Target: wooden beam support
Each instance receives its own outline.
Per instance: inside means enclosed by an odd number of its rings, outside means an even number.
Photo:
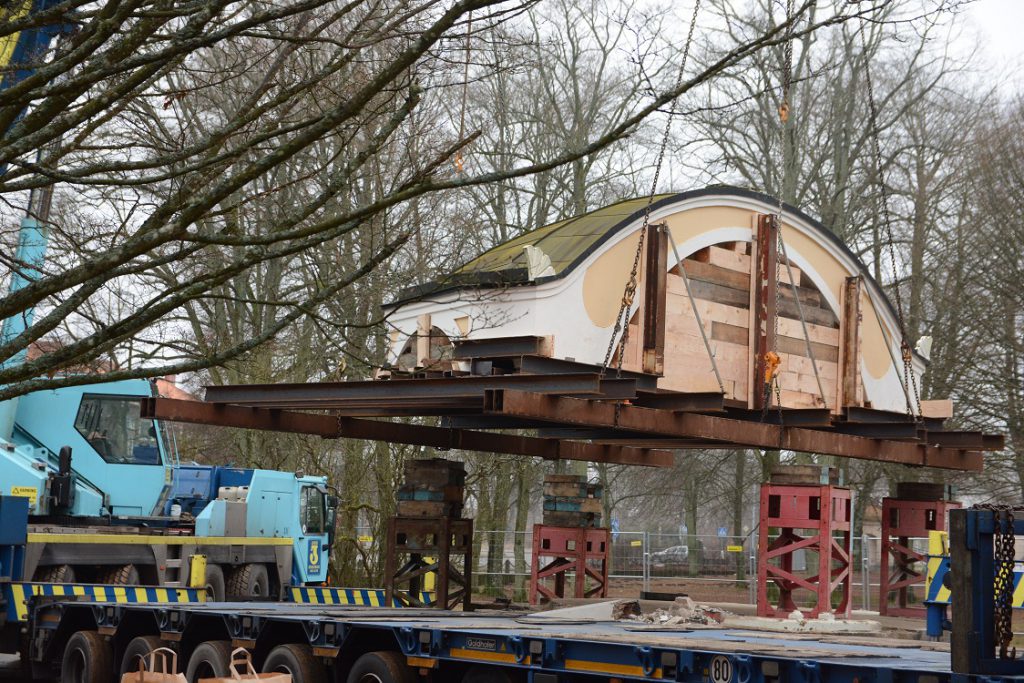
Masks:
[[[665,347],[667,264],[668,241],[667,224],[648,225],[644,278],[642,372],[660,376],[664,374],[664,355]]]
[[[629,405],[616,406],[609,403],[549,396],[529,392],[496,390],[487,392],[485,399],[485,412],[539,420],[546,420],[563,425],[574,425],[632,430],[659,436],[722,442],[724,447],[780,448],[801,452],[815,453],[920,466],[927,465],[969,471],[981,471],[983,459],[979,453],[965,450],[931,447],[921,444],[873,439],[810,429],[786,427],[694,413],[675,413]]]
[[[858,406],[862,403],[859,397],[860,373],[860,336],[862,316],[861,306],[862,278],[858,276],[846,277],[842,293],[842,309],[840,319],[840,356],[838,389],[839,395],[836,407],[837,412],[848,406]]]
[[[773,215],[759,215],[757,219],[756,242],[756,260],[754,264],[754,284],[752,317],[754,369],[752,387],[753,408],[760,411],[771,398],[765,396],[764,381],[766,370],[766,354],[775,349],[775,318],[777,314],[778,274],[778,223]]]

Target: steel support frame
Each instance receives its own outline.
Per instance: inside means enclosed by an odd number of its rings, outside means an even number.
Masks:
[[[885,497],[882,502],[881,553],[880,562],[879,614],[891,616],[924,618],[927,614],[922,601],[921,606],[911,606],[910,602],[912,586],[924,586],[927,567],[927,554],[915,551],[910,547],[911,539],[928,537],[930,531],[946,531],[949,510],[961,508],[960,503],[946,500],[926,501]]]
[[[484,414],[499,414],[529,419],[545,420],[565,426],[608,427],[661,436],[670,439],[686,438],[732,445],[776,449],[782,449],[920,466],[926,466],[971,471],[982,471],[982,456],[980,452],[929,446],[920,443],[880,440],[825,431],[752,422],[711,415],[650,409],[632,405],[620,405],[510,390],[486,392]]]
[[[573,581],[573,598],[607,597],[609,567],[610,533],[608,528],[563,527],[535,524],[533,528],[533,545],[529,599],[530,603],[536,605],[542,601],[565,597],[567,578]],[[554,581],[553,587],[546,586],[544,581]],[[594,584],[587,589],[588,577]]]
[[[446,610],[459,606],[465,611],[471,611],[473,555],[473,520],[447,517],[396,517],[388,519],[385,549],[385,594],[392,600],[408,607],[431,607]],[[417,598],[422,595],[424,577],[429,573],[436,573],[433,603],[425,604]],[[452,561],[461,559],[461,569]]]
[[[827,612],[849,619],[851,609],[852,565],[850,554],[852,501],[849,489],[828,485],[817,486],[779,485],[768,483],[761,486],[758,548],[757,615],[769,617],[785,617],[796,609],[813,618]],[[794,553],[800,550],[817,553],[817,565],[812,574],[800,575],[794,569]],[[815,595],[814,606],[801,608],[794,599],[794,593],[800,589]],[[774,583],[779,589],[779,603],[772,605],[768,598],[768,582]],[[838,593],[839,605],[833,610],[832,599]],[[778,534],[770,539],[771,528],[778,528]],[[802,536],[797,531],[810,531],[812,535]]]
[[[949,512],[950,534],[950,607],[952,626],[951,643],[951,667],[954,674],[974,676],[1024,676],[1024,658],[1000,659],[997,652],[994,579],[997,566],[994,551],[994,535],[997,528],[1012,532],[1018,537],[1024,535],[1024,512],[1016,510],[1012,524],[992,510],[972,509],[954,509]]]
[[[667,467],[673,463],[673,453],[665,450],[634,448],[616,445],[597,445],[576,441],[570,441],[391,422],[271,409],[162,398],[147,398],[142,400],[142,416],[150,418],[188,423],[315,435],[324,438],[354,438],[433,447],[530,456],[553,460],[563,459]]]

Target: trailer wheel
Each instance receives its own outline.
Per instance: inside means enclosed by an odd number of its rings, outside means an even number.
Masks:
[[[230,666],[232,647],[230,641],[207,641],[200,644],[193,652],[189,659],[186,671],[186,677],[189,683],[197,683],[200,679],[222,677],[231,677]]]
[[[211,564],[206,567],[205,589],[208,595],[208,600],[215,602],[224,602],[226,593],[225,586],[225,578],[223,570],[219,565]]]
[[[122,674],[139,671],[139,660],[152,651],[165,645],[158,636],[140,636],[131,640],[126,647],[120,663],[120,674]]]
[[[65,648],[61,666],[61,683],[109,683],[114,670],[112,648],[107,640],[94,631],[79,631],[71,636]]]
[[[38,567],[35,572],[35,580],[40,582],[49,583],[74,583],[76,579],[74,568],[70,565],[66,564]]]
[[[106,567],[101,568],[97,575],[97,583],[103,584],[122,585],[138,585],[141,583],[139,573],[135,565],[131,564]]]
[[[269,577],[267,569],[264,565],[255,563],[242,565],[232,570],[227,579],[226,591],[227,595],[249,597],[269,597]]]
[[[327,671],[321,662],[313,656],[311,649],[307,645],[288,644],[275,647],[269,654],[262,667],[262,673],[283,673],[290,674],[293,683],[324,683],[327,679]]]
[[[418,680],[414,670],[407,666],[404,658],[400,653],[392,651],[378,651],[364,654],[353,664],[347,679],[347,683],[414,683]]]

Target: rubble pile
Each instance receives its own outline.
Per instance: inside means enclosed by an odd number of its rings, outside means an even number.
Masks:
[[[666,608],[660,608],[648,613],[643,613],[637,600],[623,600],[616,602],[613,608],[613,619],[633,621],[660,626],[707,625],[722,624],[729,613],[719,608],[695,603],[689,596],[676,597],[673,604]]]

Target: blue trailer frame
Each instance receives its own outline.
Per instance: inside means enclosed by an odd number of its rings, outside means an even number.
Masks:
[[[891,641],[821,636],[820,640],[807,640],[807,636],[718,628],[679,630],[638,630],[623,622],[583,623],[563,620],[427,610],[319,606],[290,603],[279,604],[225,603],[152,605],[80,603],[41,603],[35,611],[32,658],[38,669],[60,661],[62,650],[75,630],[95,630],[111,639],[115,649],[139,635],[155,635],[178,646],[184,662],[201,642],[230,640],[233,647],[249,648],[258,668],[271,649],[284,643],[308,646],[314,655],[339,667],[368,651],[390,650],[402,654],[408,666],[436,677],[427,680],[456,681],[472,666],[506,670],[525,680],[547,683],[604,680],[658,680],[724,683],[950,683],[1023,681],[1024,677],[1007,676],[981,677],[952,673],[949,653],[940,646],[905,641],[905,647],[892,646]]]

